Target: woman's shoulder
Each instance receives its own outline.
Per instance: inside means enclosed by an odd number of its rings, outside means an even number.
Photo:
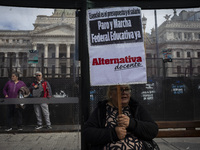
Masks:
[[[8,84],[14,84],[14,81],[10,80],[9,80],[5,83]]]
[[[139,101],[138,101],[135,99],[131,97],[130,100],[129,105],[136,106],[140,105]]]
[[[99,101],[97,105],[98,107],[105,106],[107,104],[108,100],[101,100],[103,101]]]
[[[21,84],[26,84],[21,80],[19,80],[20,85]]]

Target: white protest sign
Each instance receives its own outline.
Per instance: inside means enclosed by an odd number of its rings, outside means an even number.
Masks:
[[[87,11],[88,37],[88,42],[90,65],[90,82],[92,86],[110,85],[123,84],[134,84],[145,83],[147,82],[146,71],[146,67],[145,52],[144,48],[142,28],[141,19],[141,9],[138,7],[118,7],[115,8],[91,9]]]

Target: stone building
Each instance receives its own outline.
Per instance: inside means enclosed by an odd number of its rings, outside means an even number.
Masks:
[[[76,22],[75,14],[75,10],[55,9],[51,16],[41,15],[37,16],[37,18],[34,24],[34,30],[22,30],[18,31],[4,30],[0,30],[0,77],[7,77],[9,72],[8,68],[12,67],[12,69],[17,71],[26,76],[33,76],[34,71],[43,69],[45,74],[54,75],[58,77],[63,74],[66,77],[70,77],[72,72],[75,49],[75,20]],[[28,63],[30,55],[30,50],[38,50],[38,63]]]
[[[170,20],[170,15],[168,15],[164,16],[166,20],[158,27],[158,40],[159,58],[163,58],[163,50],[170,50],[171,52],[172,62],[169,62],[165,63],[166,68],[167,68],[166,72],[167,76],[173,77],[194,75],[196,76],[200,74],[200,65],[199,61],[200,55],[200,11],[190,11],[182,10],[177,16],[177,12],[174,8],[174,15],[173,15]],[[156,50],[155,41],[156,37],[154,28],[151,33],[148,37],[150,40],[150,42],[147,41],[147,57],[156,58]]]

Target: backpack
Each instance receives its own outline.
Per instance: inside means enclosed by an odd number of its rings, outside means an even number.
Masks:
[[[34,88],[32,92],[32,96],[35,97],[43,97],[44,95],[44,90],[41,83],[39,83],[37,88]]]

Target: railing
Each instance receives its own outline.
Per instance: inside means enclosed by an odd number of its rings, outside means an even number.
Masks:
[[[10,57],[1,57],[0,60],[0,77],[7,77],[12,75],[10,74],[14,71],[15,71],[19,72],[21,77],[32,77],[37,70],[41,71],[42,72],[44,77],[51,78],[55,78],[53,77],[60,78],[68,78],[73,76],[78,77],[80,76],[80,67],[78,61],[68,58],[39,58],[37,63],[29,63],[27,57],[22,58]]]
[[[81,76],[80,69],[79,63],[73,59],[67,58],[40,58],[38,59],[38,63],[34,64],[29,64],[28,62],[28,58],[23,58],[5,57],[7,58],[1,57],[0,60],[0,77],[8,77],[12,71],[16,71],[21,72],[21,76],[25,77],[29,77],[33,76],[34,72],[38,70],[42,71],[45,77],[52,78],[56,77],[57,78],[70,77],[76,75],[74,76],[79,77]],[[163,59],[161,58],[148,58],[146,59],[147,75],[149,77],[193,77],[200,76],[200,59],[198,58],[188,58],[184,59],[176,58],[172,59],[172,62],[163,61]]]

